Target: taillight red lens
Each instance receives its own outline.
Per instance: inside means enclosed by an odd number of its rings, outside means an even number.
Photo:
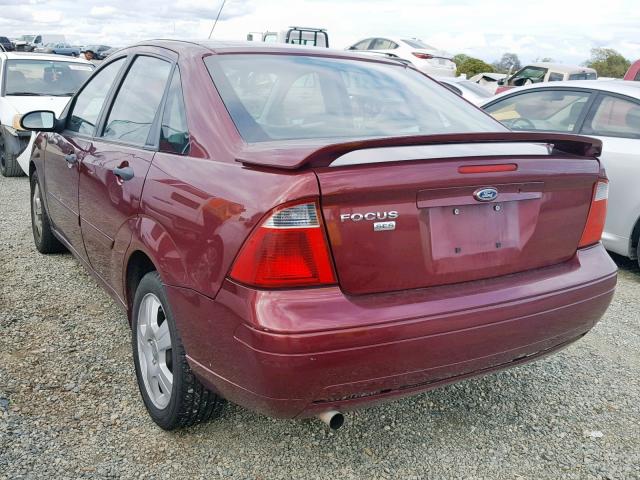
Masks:
[[[249,237],[238,254],[230,273],[232,279],[247,285],[263,288],[279,288],[326,285],[335,284],[336,280],[326,237],[316,201],[291,205],[286,205],[275,210]]]
[[[579,248],[586,247],[598,243],[601,239],[605,224],[609,186],[609,182],[605,179],[599,179],[594,187],[592,200],[586,224],[579,244]]]
[[[433,57],[433,55],[424,53],[416,52],[412,52],[413,55],[418,58],[423,59],[432,59]]]

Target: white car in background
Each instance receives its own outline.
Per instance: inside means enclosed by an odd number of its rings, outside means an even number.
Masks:
[[[419,70],[430,75],[442,77],[456,77],[456,66],[452,59],[451,55],[426,44],[422,40],[406,37],[372,37],[357,42],[348,48],[348,50],[375,52],[391,55],[402,59],[409,62]]]
[[[481,107],[506,126],[515,131],[540,131],[581,134],[601,139],[603,143],[603,150],[600,158],[609,179],[609,196],[606,223],[602,241],[608,250],[633,259],[640,259],[640,82],[616,81],[591,81],[587,80],[536,84],[507,91],[486,101]]]
[[[0,173],[4,176],[19,176],[28,172],[31,132],[20,130],[19,121],[22,114],[36,110],[49,110],[59,117],[71,97],[91,74],[95,66],[86,60],[55,55],[41,54],[0,52]]]
[[[476,83],[466,79],[460,78],[436,78],[440,83],[450,90],[476,105],[479,105],[485,102],[489,98],[493,97],[493,94],[483,87]]]

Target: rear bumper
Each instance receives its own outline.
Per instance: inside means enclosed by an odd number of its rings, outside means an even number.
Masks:
[[[571,261],[555,266],[489,280],[389,294],[347,297],[337,288],[273,292],[256,291],[227,282],[215,300],[181,288],[167,287],[171,304],[192,368],[205,384],[236,403],[272,416],[285,417],[307,416],[331,409],[344,410],[386,399],[411,394],[464,378],[524,362],[558,349],[587,333],[604,313],[612,298],[616,282],[616,267],[602,246],[598,245],[578,252]]]

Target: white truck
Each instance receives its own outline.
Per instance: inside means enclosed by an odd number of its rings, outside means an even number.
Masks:
[[[329,39],[326,29],[321,29],[317,28],[292,26],[287,29],[279,31],[251,32],[247,35],[247,40],[268,43],[283,43],[329,48]]]
[[[42,47],[47,44],[54,43],[66,43],[65,35],[57,34],[35,34],[33,35],[23,35],[14,41],[16,51],[22,51],[31,52],[38,48]]]

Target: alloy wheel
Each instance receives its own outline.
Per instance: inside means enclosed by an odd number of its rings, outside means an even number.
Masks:
[[[41,195],[39,185],[36,180],[34,187],[32,197],[32,215],[33,225],[36,231],[38,239],[41,238],[43,229],[43,211],[42,206]]]
[[[165,409],[171,400],[173,382],[172,347],[171,334],[162,304],[157,296],[149,292],[141,301],[138,313],[137,336],[137,342],[139,365],[140,371],[147,394],[156,408]]]

